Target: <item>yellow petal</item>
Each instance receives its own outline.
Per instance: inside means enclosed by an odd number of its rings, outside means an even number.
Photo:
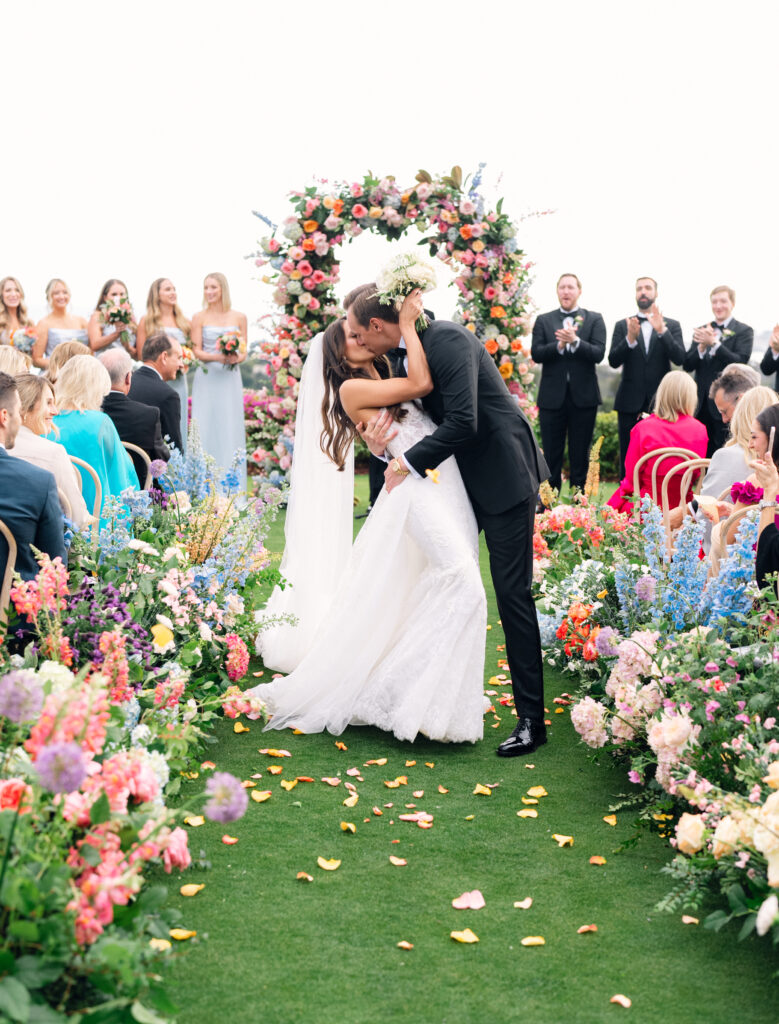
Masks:
[[[170,937],[178,941],[182,941],[187,940],[197,935],[196,930],[188,930],[180,928],[169,930]]]
[[[416,760],[406,760],[405,765],[405,767],[412,767],[416,765]]]
[[[413,944],[405,940],[403,940],[397,943],[397,947],[406,950],[410,950],[414,948]]]
[[[281,787],[288,791],[292,791],[298,783],[298,779],[289,780],[281,779],[280,782]]]
[[[343,801],[343,805],[349,807],[349,808],[353,807],[358,803],[359,797],[357,793],[353,793]]]
[[[611,997],[610,1002],[613,1003],[618,1004],[625,1008],[630,1008],[632,1004],[631,1000],[626,996],[622,994],[617,994]]]
[[[606,864],[607,862],[605,857],[598,855],[594,855],[589,858],[589,864],[599,866]]]
[[[375,759],[371,759],[365,762],[365,766],[376,765],[382,766],[386,764],[388,759],[385,757]]]
[[[237,734],[246,733],[250,732],[250,729],[239,721],[235,721],[233,728],[234,733]]]
[[[683,924],[688,925],[692,924],[697,925],[700,923],[698,918],[688,915],[683,915],[681,919]]]
[[[517,816],[524,818],[538,818],[538,811],[534,809],[530,808],[525,808],[517,812]]]
[[[471,815],[466,816],[464,820],[469,821],[474,820],[474,818],[475,816],[471,814]]]
[[[264,748],[259,750],[259,753],[273,757],[290,757],[292,756],[290,752],[284,749],[270,748]]]
[[[560,834],[553,834],[552,837],[558,844],[560,848],[567,846],[573,846],[574,840],[572,836],[568,836]]]
[[[155,623],[151,628],[154,644],[160,648],[164,647],[173,640],[174,636],[173,632],[167,627],[159,623]]]
[[[522,900],[514,902],[513,907],[519,909],[528,909],[533,905],[533,900],[530,896]]]
[[[426,469],[425,472],[428,477],[436,484],[438,484],[440,480],[440,471],[437,469]]]
[[[341,741],[336,741],[334,745],[338,749],[344,751],[348,750],[348,748],[346,744],[345,744]]]
[[[305,872],[301,871],[296,874],[296,879],[300,881],[313,882],[313,876]]]
[[[538,799],[531,797],[522,797],[521,799],[523,804],[528,805],[537,805],[540,801]]]
[[[521,945],[526,947],[533,946],[541,946],[545,945],[545,939],[540,936],[527,936],[521,940]]]
[[[480,940],[478,938],[471,929],[467,928],[462,931],[453,931],[450,933],[450,937],[457,942],[469,944],[476,943]]]
[[[171,948],[172,944],[169,940],[158,938],[153,938],[149,940],[149,946],[156,951],[164,951]]]
[[[342,862],[340,859],[328,859],[321,857],[317,857],[317,863],[320,868],[327,871],[334,871],[338,869]]]
[[[432,769],[436,766],[434,762],[425,762],[425,766]]]
[[[491,790],[487,787],[480,784],[477,784],[473,792],[474,795],[482,795],[491,796]]]
[[[272,794],[270,790],[260,791],[256,790],[251,792],[251,799],[257,803],[261,803],[266,801],[271,798]]]
[[[195,771],[182,771],[181,774],[184,778],[191,780],[196,780],[199,776],[199,772]]]
[[[604,822],[613,827],[617,825],[617,819],[615,814],[609,814],[611,815],[604,816],[603,819]]]
[[[197,827],[202,826],[205,822],[205,817],[201,815],[191,815],[184,818],[184,823],[192,827]]]
[[[534,786],[527,791],[527,795],[530,797],[534,797],[539,798],[544,797],[549,795],[543,786]]]
[[[442,794],[446,794],[450,791],[442,785],[439,784],[438,788],[438,792]]]
[[[397,779],[395,780],[385,780],[384,783],[385,787],[392,789],[399,788],[400,783]]]
[[[403,858],[401,858],[390,855],[389,858],[390,863],[394,866],[407,866],[407,861]]]
[[[181,896],[190,897],[194,896],[205,888],[205,884],[186,884],[180,887]]]
[[[256,787],[256,782],[252,780],[243,780],[241,784],[244,789],[251,789]]]
[[[267,767],[268,774],[277,775],[283,771],[283,767],[279,765],[271,765]]]
[[[577,934],[583,934],[593,932],[593,933],[598,931],[597,925],[593,924],[588,925],[583,925],[577,929]]]
[[[356,825],[350,822],[342,821],[340,825],[341,830],[345,832],[356,833]]]

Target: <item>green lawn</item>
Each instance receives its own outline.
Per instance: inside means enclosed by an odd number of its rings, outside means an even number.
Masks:
[[[421,741],[411,745],[372,729],[349,729],[340,739],[349,749],[337,749],[335,737],[262,732],[256,724],[239,736],[224,722],[209,756],[219,767],[247,780],[258,773],[257,788],[272,790],[270,800],[251,804],[245,818],[227,827],[209,822],[191,831],[190,846],[211,864],[191,869],[182,881],[206,884],[195,898],[173,897],[184,913],[183,926],[199,932],[172,966],[172,993],[183,1008],[180,1023],[366,1024],[376,1022],[427,1024],[600,1022],[622,1018],[636,1023],[776,1024],[779,1017],[771,976],[776,966],[767,944],[754,939],[738,944],[731,929],[717,935],[652,909],[669,887],[658,869],[669,857],[668,846],[653,836],[621,855],[613,851],[632,831],[629,816],[619,816],[616,828],[602,821],[614,796],[630,787],[618,768],[593,764],[577,740],[567,713],[554,714],[553,698],[576,684],[550,672],[546,678],[551,742],[528,759],[498,760],[493,749],[512,727],[511,712],[499,706],[500,722],[488,713],[483,743],[463,748]],[[491,599],[485,679],[496,673],[502,638],[483,557],[484,579]],[[482,890],[486,908],[455,911],[450,901],[473,888]],[[430,830],[398,819],[415,809],[435,815]],[[449,932],[469,928],[479,937],[479,944],[457,944]],[[521,798],[535,785],[549,792],[536,805],[524,805]],[[344,807],[346,780],[360,793],[356,807]],[[278,746],[291,751],[291,758],[272,758],[257,751]],[[339,859],[340,868],[329,872],[317,867],[317,857]],[[616,992],[634,1001],[629,1011],[608,1002]],[[545,946],[522,947],[525,936],[544,936]],[[573,836],[574,846],[559,848],[552,834]],[[406,775],[408,784],[390,790],[383,783]],[[286,792],[280,781],[311,776]],[[490,796],[474,795],[475,785],[494,786]],[[516,816],[526,806],[538,810],[537,819]],[[598,933],[576,934],[581,925],[597,924]],[[341,777],[338,788],[323,784],[322,777]],[[534,900],[530,910],[513,907],[528,896]],[[240,840],[230,847],[220,841],[226,832]],[[606,865],[591,866],[591,855],[605,856]],[[367,479],[358,478],[358,492],[364,500]],[[389,856],[405,858],[407,866],[392,866]],[[355,824],[355,833],[341,831],[341,821]],[[313,875],[313,882],[297,881],[298,871]],[[268,774],[274,763],[284,767],[281,775]],[[410,951],[396,947],[402,939],[414,944]],[[346,772],[357,767],[364,782]],[[364,764],[385,757],[386,765]],[[280,527],[272,542],[281,546]]]

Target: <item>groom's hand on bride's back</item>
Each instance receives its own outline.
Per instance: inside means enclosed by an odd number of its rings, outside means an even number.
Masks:
[[[367,423],[361,422],[356,424],[356,429],[368,447],[372,454],[380,458],[384,457],[386,445],[397,435],[398,431],[390,414],[384,410]]]

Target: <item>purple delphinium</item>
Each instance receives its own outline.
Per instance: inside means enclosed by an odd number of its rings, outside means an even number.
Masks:
[[[134,620],[128,605],[117,588],[109,582],[101,582],[90,576],[85,576],[78,588],[69,596],[66,613],[63,623],[66,635],[70,638],[73,647],[87,659],[98,665],[103,664],[104,656],[99,647],[100,635],[108,628],[121,628],[127,636],[127,648],[128,657],[148,668],[152,665],[153,654],[147,631],[142,624]]]
[[[35,674],[29,670],[20,669],[8,673],[0,679],[0,715],[17,724],[34,720],[40,712],[43,705],[43,689]]]
[[[640,601],[648,602],[653,601],[656,593],[656,581],[654,577],[650,575],[643,575],[636,580],[635,589],[636,595]]]
[[[617,656],[619,652],[616,644],[612,638],[619,639],[619,635],[616,630],[609,626],[604,626],[598,633],[595,639],[595,646],[599,655],[603,657],[608,657]]]
[[[205,815],[211,820],[222,823],[227,823],[241,818],[246,812],[248,805],[248,796],[240,781],[230,773],[222,772],[217,772],[206,782],[205,791],[211,798],[204,808]]]
[[[40,783],[46,789],[55,793],[68,793],[78,790],[87,776],[87,769],[80,746],[74,742],[55,742],[43,748],[38,755],[35,764]]]

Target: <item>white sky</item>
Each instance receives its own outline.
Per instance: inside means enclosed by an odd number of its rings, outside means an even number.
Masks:
[[[0,274],[20,277],[35,316],[45,313],[44,286],[51,276],[63,276],[73,290],[73,311],[89,315],[105,278],[124,278],[137,313],[143,312],[148,285],[158,275],[172,278],[188,315],[200,306],[202,277],[215,269],[228,275],[235,305],[253,319],[273,308],[248,255],[265,230],[252,208],[279,220],[289,213],[286,194],[318,177],[355,180],[368,169],[410,184],[418,167],[444,172],[457,162],[466,173],[485,160],[488,192],[515,219],[537,209],[557,212],[521,224],[519,242],[536,265],[533,298],[542,312],[555,304],[554,284],[561,271],[575,271],[584,281],[583,305],[603,312],[608,325],[634,309],[634,278],[647,273],[660,281],[660,309],[682,321],[687,343],[693,326],[709,318],[708,292],[715,284],[730,283],[738,292],[736,315],[763,332],[779,320],[777,181],[777,98],[779,7],[771,0],[678,0],[639,4],[626,0],[511,0],[479,5],[461,0],[400,0],[384,6],[351,0],[268,2],[145,0],[112,4],[90,0],[17,0],[3,9],[3,58],[0,64],[5,116]],[[362,238],[348,246],[342,269],[343,289],[371,278],[386,256],[388,243]],[[452,291],[429,302],[440,316],[454,306]]]

